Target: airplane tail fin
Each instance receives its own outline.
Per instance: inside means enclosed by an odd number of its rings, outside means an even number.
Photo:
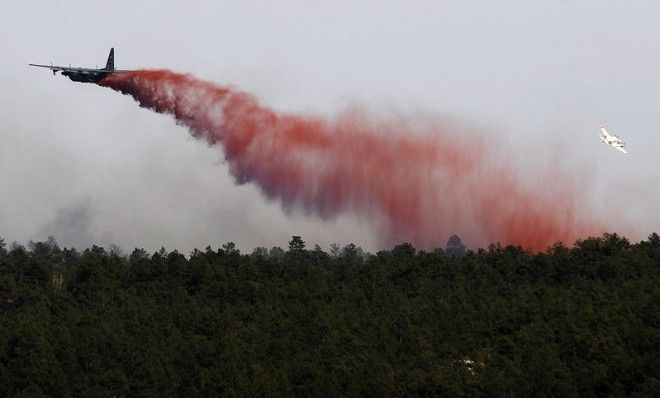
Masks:
[[[114,64],[114,48],[111,48],[110,51],[107,61],[105,69],[110,71],[115,69]]]

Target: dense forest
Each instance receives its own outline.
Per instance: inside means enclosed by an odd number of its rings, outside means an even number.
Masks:
[[[660,237],[656,234],[634,245],[622,236],[609,234],[576,242],[571,248],[559,244],[541,253],[531,253],[520,247],[493,245],[486,249],[466,250],[454,239],[446,250],[418,251],[407,243],[371,255],[352,245],[323,252],[318,246],[310,251],[300,237],[293,237],[287,250],[259,248],[243,255],[232,243],[184,254],[163,249],[150,255],[140,248],[125,256],[117,248],[61,249],[54,240],[23,246],[0,241],[0,396],[104,397],[127,396],[403,396],[551,396],[660,395],[660,292]]]

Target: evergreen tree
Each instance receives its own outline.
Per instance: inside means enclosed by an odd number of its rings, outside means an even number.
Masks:
[[[16,243],[7,250],[0,239],[0,396],[284,396],[398,396],[413,395],[436,396],[657,396],[660,392],[660,332],[658,327],[660,272],[660,239],[656,233],[635,244],[613,233],[578,241],[572,248],[559,244],[542,253],[529,253],[520,247],[496,245],[447,258],[442,251],[424,252],[406,243],[370,256],[352,243],[328,255],[317,246],[308,252],[301,237],[292,237],[288,250],[259,248],[249,255],[242,255],[231,242],[218,249],[193,250],[188,256],[162,249],[150,255],[137,248],[127,258],[94,246],[81,252],[35,241],[30,252]]]

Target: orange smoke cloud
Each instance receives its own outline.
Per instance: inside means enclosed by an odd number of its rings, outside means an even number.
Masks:
[[[173,115],[178,123],[188,127],[193,136],[222,147],[232,176],[239,183],[255,183],[267,197],[281,202],[285,209],[301,209],[310,214],[326,219],[343,212],[361,217],[374,224],[384,246],[406,241],[423,248],[442,246],[451,234],[456,233],[471,245],[484,245],[494,242],[517,244],[536,250],[542,250],[559,241],[568,243],[598,230],[593,224],[584,221],[570,180],[560,179],[549,181],[542,193],[527,186],[515,175],[513,167],[498,157],[496,152],[470,138],[471,133],[452,128],[428,116],[379,118],[358,109],[350,109],[331,119],[279,113],[262,105],[251,95],[186,75],[164,70],[146,70],[111,75],[98,84],[132,96],[143,107]]]

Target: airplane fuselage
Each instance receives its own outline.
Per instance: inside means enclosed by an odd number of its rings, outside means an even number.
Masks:
[[[96,70],[91,71],[89,70],[81,70],[79,71],[62,71],[61,74],[76,82],[93,83],[99,82],[112,73],[112,72]]]

